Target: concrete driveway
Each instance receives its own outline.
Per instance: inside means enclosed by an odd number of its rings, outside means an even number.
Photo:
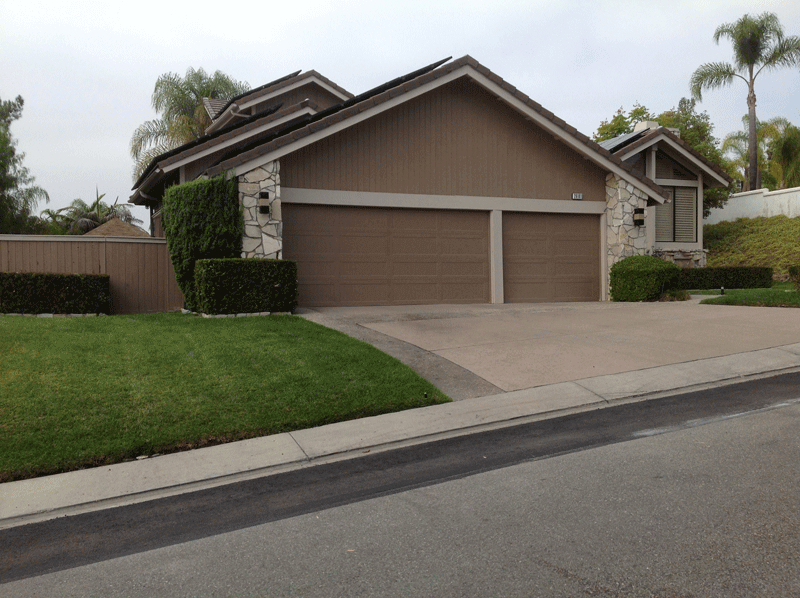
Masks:
[[[800,343],[800,309],[766,308],[700,305],[698,300],[670,303],[584,303],[326,308],[300,311],[302,316],[366,341],[407,363],[454,399],[470,398],[565,382]]]

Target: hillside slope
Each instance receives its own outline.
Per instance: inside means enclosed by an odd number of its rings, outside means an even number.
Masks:
[[[741,218],[731,222],[721,222],[717,224],[704,226],[704,246],[708,251],[707,266],[764,266],[773,267],[775,275],[786,275],[789,266],[800,264],[800,217],[790,218],[782,215],[769,218]]]

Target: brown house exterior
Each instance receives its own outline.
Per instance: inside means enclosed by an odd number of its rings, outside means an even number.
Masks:
[[[596,144],[468,56],[455,61],[441,61],[355,97],[313,71],[303,74],[295,73],[240,96],[223,106],[206,103],[214,121],[204,138],[156,158],[134,187],[132,202],[150,206],[154,236],[163,235],[160,220],[161,197],[166,186],[227,171],[237,177],[245,220],[244,256],[297,260],[302,306],[588,301],[607,298],[607,269],[620,258],[648,251],[646,227],[633,223],[634,209],[662,205],[672,196],[644,169]]]

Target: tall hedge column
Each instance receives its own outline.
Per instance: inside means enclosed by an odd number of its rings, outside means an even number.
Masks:
[[[244,236],[241,258],[259,258],[280,259],[282,255],[282,227],[280,173],[280,163],[276,160],[239,176],[239,201],[243,209],[244,223]],[[264,204],[269,206],[269,214],[262,214],[259,207]]]

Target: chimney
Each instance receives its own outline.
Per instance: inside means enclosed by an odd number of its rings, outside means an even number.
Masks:
[[[653,129],[653,130],[659,128],[658,122],[654,121],[642,121],[637,123],[634,127],[634,132],[636,132]]]

